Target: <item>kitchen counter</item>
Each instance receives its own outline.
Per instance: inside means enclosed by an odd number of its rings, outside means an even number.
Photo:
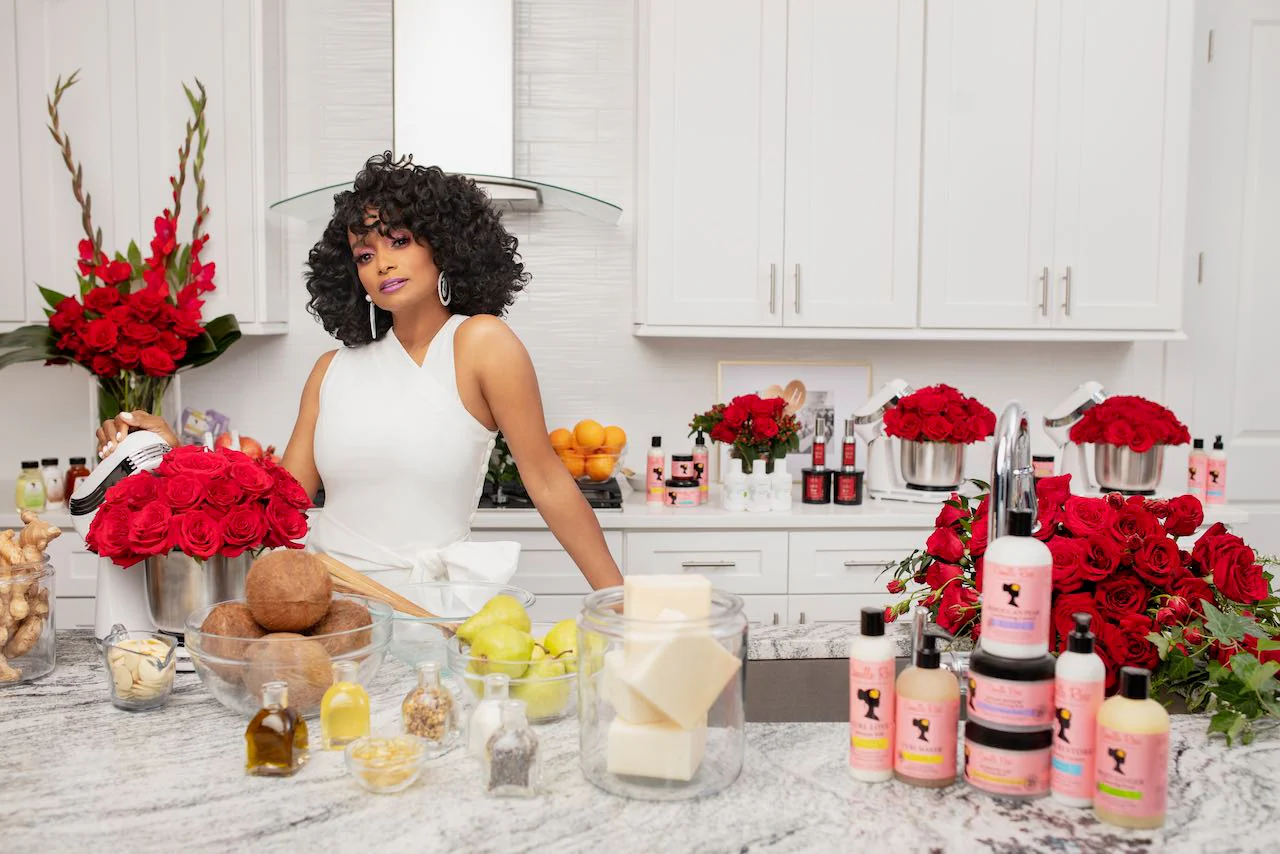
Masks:
[[[749,631],[748,646],[748,659],[756,660],[844,659],[848,657],[850,642],[859,632],[857,623],[813,623],[809,624],[752,624]],[[897,657],[909,657],[911,653],[910,624],[905,618],[886,627],[886,633],[893,637],[897,647]]]
[[[1270,807],[1280,795],[1280,734],[1273,729],[1249,746],[1228,749],[1221,740],[1206,741],[1204,717],[1176,717],[1171,744],[1170,822],[1162,832],[1126,831],[1097,823],[1088,811],[1070,810],[1049,800],[1008,805],[959,786],[940,792],[892,784],[869,786],[851,781],[845,769],[847,726],[839,723],[748,724],[746,765],[739,781],[718,796],[688,803],[658,804],[620,799],[587,784],[578,767],[576,721],[540,728],[547,794],[525,803],[484,798],[473,761],[458,750],[430,764],[419,783],[399,795],[368,795],[350,779],[339,754],[317,752],[294,779],[255,779],[243,775],[243,721],[207,696],[194,675],[181,675],[169,705],[161,710],[137,714],[115,710],[107,700],[101,661],[85,633],[59,633],[59,668],[39,683],[0,689],[4,801],[1,837],[6,851],[172,851],[176,844],[190,851],[303,851],[307,850],[521,852],[804,852],[858,849],[895,851],[1102,852],[1107,853],[1268,851],[1280,833],[1280,815]],[[376,733],[395,730],[400,699],[413,682],[408,669],[389,658],[371,687]]]

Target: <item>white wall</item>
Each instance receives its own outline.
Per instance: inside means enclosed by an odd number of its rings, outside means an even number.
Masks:
[[[875,382],[899,375],[916,384],[946,381],[998,408],[1015,395],[1038,416],[1086,378],[1099,380],[1111,392],[1160,396],[1166,385],[1163,345],[681,341],[638,339],[631,335],[635,180],[635,0],[516,0],[516,173],[603,196],[627,211],[618,227],[603,226],[568,212],[548,211],[509,218],[534,281],[510,317],[537,364],[550,425],[569,424],[584,416],[623,425],[630,433],[632,457],[643,455],[649,434],[663,433],[668,447],[680,445],[690,416],[715,402],[717,362],[723,359],[805,359],[870,361]],[[289,0],[287,7],[287,189],[291,194],[349,178],[366,157],[387,147],[391,136],[390,0],[362,0],[359,14],[341,0]],[[188,375],[183,384],[185,402],[229,413],[241,430],[282,448],[288,437],[303,382],[316,356],[333,345],[307,313],[300,269],[321,225],[294,225],[287,258],[295,278],[288,336],[243,341],[219,361]],[[62,369],[23,366],[3,374],[11,395],[39,393],[49,401],[37,416],[0,421],[0,435],[14,468],[22,455],[67,454],[84,446],[84,381]],[[986,454],[969,454],[972,475],[984,474]],[[1182,464],[1170,456],[1171,484],[1179,479]],[[715,217],[717,200],[708,198],[706,215]]]

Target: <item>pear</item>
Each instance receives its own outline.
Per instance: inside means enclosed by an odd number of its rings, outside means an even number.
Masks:
[[[474,643],[476,637],[484,628],[494,625],[508,625],[526,633],[531,629],[531,620],[523,607],[512,595],[500,594],[491,599],[475,614],[470,617],[458,628],[457,635],[465,643]]]
[[[536,642],[531,657],[531,662],[536,662],[546,658],[548,653],[544,642]]]
[[[561,678],[567,674],[564,662],[551,658],[545,658],[531,665],[523,677],[524,681],[512,684],[510,688],[511,699],[523,700],[527,706],[527,715],[530,720],[558,715],[566,708],[572,689],[572,680]]]
[[[555,624],[545,637],[544,644],[549,655],[565,664],[569,672],[577,672],[577,630],[576,621],[572,619],[566,619]]]
[[[482,629],[475,636],[468,653],[473,659],[468,668],[482,676],[491,673],[504,673],[511,679],[520,678],[527,671],[534,649],[534,639],[527,632],[509,625],[495,624]]]

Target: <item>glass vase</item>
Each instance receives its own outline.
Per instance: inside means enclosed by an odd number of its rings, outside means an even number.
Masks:
[[[163,400],[174,377],[155,377],[129,372],[123,372],[114,377],[98,377],[98,423],[115,418],[119,413],[141,410],[163,417]]]

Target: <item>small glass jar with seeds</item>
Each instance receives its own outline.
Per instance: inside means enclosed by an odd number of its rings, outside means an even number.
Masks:
[[[486,794],[499,797],[530,797],[538,795],[542,786],[538,738],[527,721],[525,701],[512,700],[502,703],[502,722],[487,743],[483,764],[483,778]]]
[[[418,684],[405,698],[402,704],[402,716],[404,731],[425,740],[430,756],[439,756],[451,748],[459,738],[456,705],[450,690],[441,682],[439,662],[427,661],[418,666]]]

